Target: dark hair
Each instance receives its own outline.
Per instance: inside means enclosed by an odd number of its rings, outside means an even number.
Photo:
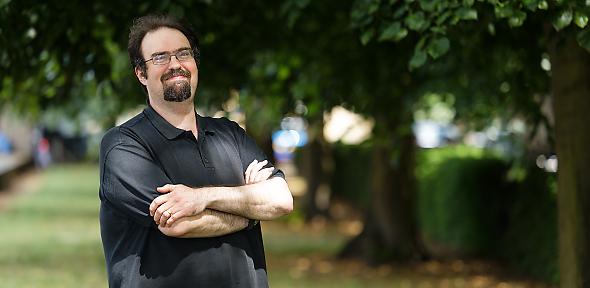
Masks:
[[[200,62],[200,50],[198,38],[188,23],[169,15],[148,15],[135,19],[130,29],[128,45],[128,51],[130,62],[133,68],[139,67],[141,71],[145,75],[147,67],[144,61],[145,60],[141,52],[141,44],[143,39],[147,33],[158,29],[164,27],[175,29],[181,31],[188,40],[194,53],[194,57],[198,66]]]

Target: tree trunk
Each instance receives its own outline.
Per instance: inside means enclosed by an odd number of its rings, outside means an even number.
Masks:
[[[306,192],[303,198],[303,211],[307,222],[316,216],[325,214],[326,210],[318,205],[318,194],[323,180],[322,149],[322,145],[318,139],[313,139],[304,149],[303,153],[304,155],[304,161],[301,173],[307,181],[307,187]]]
[[[554,96],[555,128],[557,154],[559,163],[558,172],[559,246],[559,258],[561,287],[590,287],[590,157],[590,131],[587,126],[590,121],[590,54],[579,46],[573,36],[560,38],[558,34],[550,48],[552,68],[552,91]]]
[[[370,206],[367,211],[363,232],[349,243],[341,253],[342,257],[359,256],[371,263],[376,263],[389,260],[401,261],[421,258],[424,254],[417,238],[415,204],[415,143],[412,135],[407,135],[400,138],[401,142],[397,151],[388,145],[380,144],[375,144],[373,152]]]
[[[320,118],[310,123],[309,131],[310,141],[302,151],[303,161],[300,171],[302,175],[307,181],[307,187],[306,192],[302,200],[303,204],[303,211],[307,222],[317,216],[328,216],[329,200],[330,195],[329,186],[330,181],[332,156],[323,135],[323,119]]]

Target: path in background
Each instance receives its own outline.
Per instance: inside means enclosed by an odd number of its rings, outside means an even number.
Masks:
[[[37,288],[54,287],[106,287],[106,273],[99,232],[98,213],[99,208],[98,189],[98,170],[96,165],[66,165],[53,167],[31,178],[35,193],[16,193],[0,213],[0,287],[33,287]],[[410,265],[383,265],[371,268],[361,262],[349,260],[336,260],[333,256],[359,227],[358,220],[342,220],[336,223],[317,221],[310,225],[303,224],[295,211],[292,217],[285,217],[277,221],[263,223],[263,227],[270,282],[270,287],[409,287],[445,287],[546,288],[544,284],[510,278],[496,266],[482,262],[432,262]],[[24,180],[19,183],[30,183]]]
[[[30,169],[24,172],[23,172],[13,179],[11,179],[9,184],[4,189],[0,189],[0,212],[8,206],[12,199],[21,194],[34,192],[39,190],[40,180],[40,175],[41,171],[33,169]]]

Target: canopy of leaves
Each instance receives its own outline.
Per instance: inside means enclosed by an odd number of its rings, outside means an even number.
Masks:
[[[15,1],[5,0],[0,2],[0,83],[0,105],[8,103],[19,110],[34,115],[51,108],[58,108],[74,114],[82,111],[93,113],[98,117],[112,117],[127,108],[144,102],[145,97],[132,72],[126,52],[128,28],[135,17],[152,13],[166,13],[186,18],[198,32],[201,40],[202,56],[200,94],[204,103],[218,103],[227,97],[229,89],[243,83],[248,74],[248,67],[253,61],[255,52],[273,44],[285,25],[277,25],[279,9],[276,5],[254,1],[236,3],[232,1],[105,1]],[[95,102],[100,109],[85,109],[89,102]]]
[[[450,48],[449,34],[451,29],[465,22],[470,22],[476,20],[480,23],[487,23],[491,33],[495,33],[495,26],[504,20],[512,27],[519,27],[523,25],[526,19],[536,15],[541,15],[545,22],[553,26],[556,31],[567,30],[576,35],[579,44],[590,50],[590,30],[586,29],[590,12],[590,1],[561,0],[557,1],[535,0],[512,0],[508,1],[490,0],[356,0],[351,10],[351,18],[352,26],[361,31],[360,40],[365,44],[371,41],[400,41],[408,36],[412,31],[420,37],[414,48],[414,53],[408,64],[410,69],[414,69],[424,65],[428,58],[436,59],[448,52]]]

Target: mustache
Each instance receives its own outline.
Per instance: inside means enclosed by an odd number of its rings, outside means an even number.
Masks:
[[[161,76],[161,81],[164,81],[177,76],[183,76],[189,78],[190,78],[191,74],[189,71],[187,71],[180,69],[174,69],[176,70],[171,70]]]

